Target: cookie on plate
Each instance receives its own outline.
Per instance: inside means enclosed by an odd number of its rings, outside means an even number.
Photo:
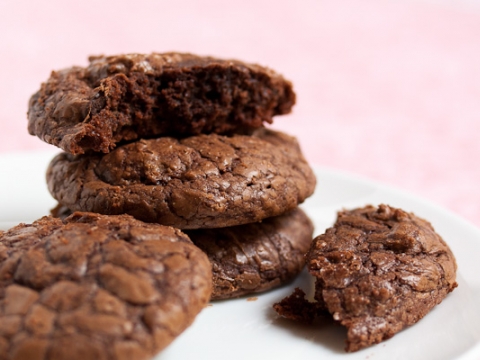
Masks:
[[[261,222],[226,228],[186,231],[195,245],[205,252],[212,264],[213,278],[213,285],[212,300],[232,298],[268,290],[288,282],[300,273],[305,264],[305,255],[308,250],[312,240],[313,230],[312,222],[303,211],[297,208],[290,213],[267,219]]]
[[[247,133],[267,122],[271,124],[273,116],[290,112],[295,100],[292,84],[270,69],[233,60],[226,60],[179,53],[152,53],[89,57],[90,63],[86,68],[74,67],[52,73],[50,77],[30,99],[28,115],[30,134],[36,135],[46,142],[55,145],[72,154],[81,154],[90,151],[109,153],[119,142],[167,135],[181,137],[203,133]]]
[[[75,213],[63,220],[47,216],[29,225],[22,224],[2,233],[0,240],[0,359],[148,359],[164,348],[189,325],[209,300],[211,292],[211,267],[206,256],[179,230],[155,224],[145,224],[127,215],[107,216],[89,213]]]
[[[105,214],[121,214],[126,213],[146,222],[155,222],[184,229],[227,227],[254,222],[291,211],[313,193],[316,181],[312,170],[305,160],[295,138],[281,133],[261,128],[251,136],[235,135],[230,137],[214,134],[194,136],[182,139],[166,137],[138,141],[118,147],[107,155],[97,154],[76,156],[63,153],[53,159],[47,172],[47,180],[50,193],[61,204],[74,211],[88,211]]]
[[[340,212],[334,226],[314,240],[307,256],[307,265],[310,273],[316,278],[315,297],[317,308],[325,310],[332,315],[334,320],[347,328],[347,351],[356,351],[389,338],[407,326],[414,324],[426,315],[433,307],[441,302],[456,286],[456,261],[450,249],[443,239],[435,232],[430,223],[410,213],[385,205],[381,205]],[[298,309],[298,318],[305,320],[299,300],[301,293],[297,290],[296,295],[285,303],[275,305],[280,314],[285,310],[287,317],[296,318],[294,313]],[[311,305],[307,304],[304,314],[313,314]],[[289,305],[296,304],[296,309]]]

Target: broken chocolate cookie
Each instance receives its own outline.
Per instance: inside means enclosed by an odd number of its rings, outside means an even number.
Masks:
[[[307,256],[307,265],[310,273],[316,278],[315,293],[316,306],[321,310],[327,310],[335,320],[348,329],[346,351],[356,351],[389,338],[407,326],[414,324],[426,315],[433,307],[441,302],[456,286],[456,261],[451,251],[443,239],[435,232],[430,223],[410,213],[385,205],[381,205],[340,212],[334,226],[314,240]],[[290,318],[302,318],[302,309],[290,310],[291,304],[300,304],[301,293],[297,292],[297,297],[283,304],[277,304],[280,314],[284,309]],[[310,310],[311,305],[306,305],[305,313],[315,313]]]
[[[90,64],[87,68],[75,67],[53,72],[50,77],[30,99],[28,115],[29,122],[28,129],[31,134],[72,154],[82,154],[89,151],[108,153],[120,142],[163,136],[183,137],[203,133],[248,133],[261,126],[264,122],[271,123],[273,116],[290,112],[295,100],[292,84],[270,69],[233,60],[226,60],[179,53],[153,53],[90,57]]]

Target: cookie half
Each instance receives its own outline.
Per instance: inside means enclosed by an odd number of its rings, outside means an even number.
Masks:
[[[270,69],[234,60],[226,60],[179,53],[153,53],[90,57],[88,68],[74,67],[52,73],[50,77],[30,99],[28,115],[30,134],[36,135],[46,142],[55,145],[72,154],[82,154],[90,150],[107,153],[113,149],[119,142],[167,135],[176,137],[194,135],[202,133],[245,133],[261,126],[265,122],[271,123],[273,116],[290,112],[295,100],[292,84]]]
[[[404,328],[417,322],[422,318],[450,292],[456,287],[456,261],[451,251],[445,242],[434,230],[430,223],[410,213],[383,204],[378,207],[368,206],[364,208],[340,212],[334,227],[327,230],[325,234],[315,238],[308,255],[307,265],[310,273],[316,277],[315,300],[332,315],[334,319],[347,328],[347,351],[355,351],[387,339]]]
[[[288,282],[300,273],[305,264],[305,255],[308,250],[312,240],[313,226],[310,220],[302,210],[296,209],[289,213],[276,217],[267,219],[261,222],[226,228],[188,231],[187,233],[194,244],[206,253],[212,265],[213,277],[213,285],[212,300],[232,298],[268,290]]]
[[[229,137],[215,134],[194,136],[183,139],[165,137],[147,140],[140,140],[117,148],[109,154],[103,155],[98,154],[75,156],[63,153],[53,159],[47,172],[48,187],[53,197],[61,204],[74,211],[88,211],[105,214],[119,214],[126,213],[146,222],[155,222],[184,229],[227,227],[254,222],[291,211],[312,194],[316,183],[314,174],[302,155],[296,139],[282,133],[260,128],[253,136],[236,135]]]
[[[211,267],[206,256],[179,230],[154,224],[145,224],[127,215],[117,216],[105,216],[88,213],[75,213],[63,220],[46,216],[30,225],[22,224],[0,235],[0,359],[148,359],[165,347],[188,326],[209,300],[211,292]]]

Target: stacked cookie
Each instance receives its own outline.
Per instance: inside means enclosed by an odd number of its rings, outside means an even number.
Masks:
[[[186,231],[195,244],[205,251],[212,263],[214,284],[212,299],[222,299],[265,290],[285,282],[300,272],[304,264],[304,256],[311,241],[313,229],[310,221],[297,206],[313,193],[315,182],[314,174],[304,158],[295,138],[263,127],[263,123],[272,123],[272,116],[289,113],[296,99],[291,83],[271,70],[260,66],[187,54],[142,54],[91,58],[87,68],[76,67],[53,73],[50,78],[31,99],[29,110],[29,132],[66,151],[53,159],[47,173],[48,189],[64,211],[84,211],[109,215],[128,214],[142,221],[172,226]]]

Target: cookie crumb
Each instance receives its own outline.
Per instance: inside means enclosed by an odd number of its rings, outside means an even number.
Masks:
[[[282,317],[288,319],[305,323],[310,324],[317,318],[324,315],[325,311],[317,302],[310,302],[305,298],[306,294],[301,288],[295,288],[294,293],[280,301],[280,302],[273,305],[274,310]]]

